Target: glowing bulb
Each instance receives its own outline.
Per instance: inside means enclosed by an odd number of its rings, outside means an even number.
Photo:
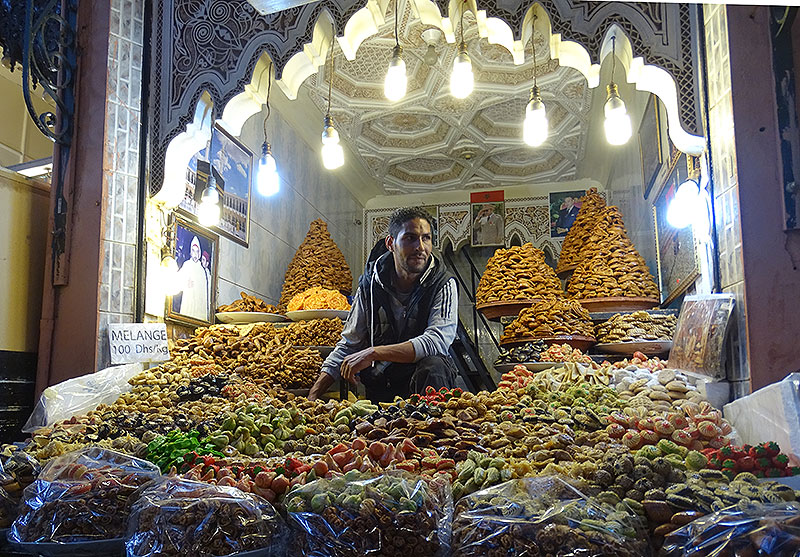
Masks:
[[[462,42],[459,48],[459,53],[454,61],[450,79],[450,91],[453,96],[460,99],[464,99],[470,95],[474,88],[474,78],[471,61],[467,51],[466,43]]]
[[[264,196],[271,196],[278,192],[280,179],[278,174],[276,162],[271,152],[271,148],[270,144],[265,142],[262,147],[262,156],[260,159],[257,174],[257,189],[259,193]]]
[[[395,102],[401,99],[405,96],[407,89],[407,84],[406,65],[402,57],[402,48],[398,45],[394,47],[392,58],[385,78],[384,87],[384,94],[389,101]]]
[[[161,274],[160,281],[165,294],[172,297],[184,289],[180,283],[178,277],[178,266],[174,257],[170,255],[165,255],[162,259],[160,269]]]
[[[321,153],[323,161],[323,165],[326,169],[331,170],[341,167],[344,163],[344,155],[343,150],[339,142],[339,135],[337,131],[334,127],[330,115],[326,115],[325,120],[324,129],[322,133],[322,148]]]
[[[198,221],[204,226],[216,226],[219,222],[221,212],[219,194],[214,183],[212,178],[208,186],[203,193],[198,211]]]
[[[683,182],[679,187],[669,205],[667,212],[667,221],[672,227],[680,229],[684,228],[696,222],[700,208],[700,190],[696,181],[690,179]]]
[[[612,82],[608,87],[608,98],[605,104],[604,109],[605,118],[604,127],[606,138],[609,144],[614,145],[623,145],[629,140],[632,134],[632,128],[630,118],[626,110],[625,104],[619,96],[616,85]]]
[[[531,99],[526,108],[526,114],[523,125],[523,138],[526,144],[534,147],[542,145],[548,136],[548,129],[549,125],[544,104],[541,99],[537,86],[531,91]]]

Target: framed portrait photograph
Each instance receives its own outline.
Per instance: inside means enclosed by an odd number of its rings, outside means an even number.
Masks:
[[[648,100],[638,135],[642,172],[643,197],[647,199],[655,183],[663,164],[663,156],[662,152],[659,109],[659,102],[655,95],[651,94]]]
[[[574,223],[580,209],[581,205],[580,199],[585,195],[586,190],[574,190],[576,191],[553,192],[549,193],[550,219],[550,238],[565,237],[571,227]]]
[[[246,247],[249,242],[250,211],[254,161],[253,154],[248,148],[216,124],[213,129],[210,145],[192,157],[187,168],[184,198],[178,208],[180,212],[196,222],[202,194],[208,184],[208,176],[213,173],[216,180],[220,196],[221,210],[220,222],[212,230]]]
[[[431,228],[432,226],[432,243],[434,248],[438,249],[440,248],[439,231],[439,206],[423,206],[422,208],[428,212],[432,218]]]
[[[198,326],[213,324],[215,314],[218,267],[218,236],[187,220],[176,218],[174,224],[175,247],[173,255],[178,265],[178,279],[183,289],[177,294],[167,298],[166,319],[186,324]]]
[[[501,246],[505,245],[505,205],[504,201],[490,201],[479,203],[471,203],[471,245],[475,247],[484,246]]]
[[[659,286],[662,299],[662,307],[670,303],[687,290],[700,275],[700,269],[695,239],[691,225],[681,229],[674,228],[667,222],[667,209],[678,187],[689,175],[689,162],[686,155],[677,152],[670,162],[669,173],[665,182],[654,202],[653,209]]]

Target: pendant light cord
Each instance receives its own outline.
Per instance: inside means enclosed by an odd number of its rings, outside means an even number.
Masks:
[[[329,84],[328,99],[327,116],[330,116],[331,101],[332,87],[333,61],[333,55],[334,43],[332,40],[329,55],[330,62],[329,75]]]
[[[267,121],[270,116],[270,98],[272,78],[271,76],[272,70],[272,62],[270,62],[268,70],[268,87],[266,101],[265,105],[266,107],[266,115],[263,122],[264,141],[267,142]]]
[[[461,12],[460,20],[461,28],[460,32],[461,36],[461,42],[463,45],[464,41],[464,15],[466,8],[467,0],[464,0]]]
[[[534,87],[537,87],[537,70],[536,63],[535,40],[535,24],[537,17],[535,10],[533,15],[532,30],[532,34],[531,39],[533,55],[533,67]]]
[[[399,0],[395,0],[395,27],[394,31],[396,43],[396,46],[399,46],[398,25],[399,25],[398,21],[399,15]]]
[[[614,80],[615,68],[616,61],[615,50],[615,45],[616,37],[615,35],[611,37],[612,43],[612,70],[611,81],[613,84]]]

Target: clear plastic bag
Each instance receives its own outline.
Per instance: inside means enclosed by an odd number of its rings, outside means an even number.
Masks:
[[[70,419],[74,416],[85,414],[101,404],[112,404],[122,394],[131,390],[132,386],[127,381],[145,369],[141,363],[136,363],[111,367],[71,379],[44,389],[31,415],[22,428],[23,433],[31,433],[41,428],[51,426],[57,422]]]
[[[292,554],[319,557],[351,557],[367,555],[394,556],[439,556],[449,554],[450,531],[453,507],[449,481],[443,478],[425,478],[400,471],[393,471],[374,477],[353,470],[338,478],[317,480],[292,490],[284,501],[291,527],[300,535],[292,539],[300,546],[293,548]]]
[[[288,538],[288,528],[269,502],[258,496],[230,487],[219,486],[172,477],[146,488],[132,507],[125,541],[128,557],[165,557],[169,556],[216,557],[252,552],[264,557],[276,557],[285,555]]]
[[[697,556],[744,557],[759,555],[769,555],[773,557],[795,557],[800,555],[800,503],[793,502],[763,505],[736,506],[702,517],[671,533],[666,537],[663,548],[663,554],[672,557],[687,555]]]
[[[125,524],[129,511],[129,498],[144,484],[160,477],[160,470],[152,463],[99,447],[87,447],[52,460],[44,467],[36,480],[24,490],[23,500],[20,505],[20,516],[14,521],[10,534],[11,539],[16,542],[45,542],[68,543],[104,540],[123,537],[125,529]]]
[[[584,495],[564,479],[555,475],[514,480],[471,494],[459,500],[456,506],[453,527],[453,557],[477,556],[508,557],[555,555],[563,557],[624,556],[641,557],[649,554],[646,529],[644,519],[621,503],[615,507]]]

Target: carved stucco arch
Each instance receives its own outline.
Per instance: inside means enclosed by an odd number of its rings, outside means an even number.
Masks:
[[[268,76],[266,55],[274,61],[277,83],[290,99],[295,97],[303,81],[321,66],[334,38],[348,59],[353,59],[364,40],[376,33],[383,23],[389,0],[328,0],[261,17],[243,0],[199,0],[174,0],[156,0],[152,77],[150,192],[165,205],[171,206],[177,193],[160,192],[163,184],[182,184],[184,168],[178,175],[177,163],[167,163],[167,151],[175,161],[189,160],[210,135],[213,107],[225,107],[218,119],[232,133],[238,136],[245,121],[260,110],[264,102]],[[626,79],[638,88],[658,95],[667,109],[670,137],[679,150],[692,154],[701,154],[705,142],[696,129],[698,120],[693,101],[694,81],[690,44],[690,13],[685,5],[582,2],[575,0],[546,0],[509,10],[511,2],[467,0],[469,9],[475,14],[479,35],[510,50],[515,64],[524,62],[524,46],[530,39],[532,13],[537,10],[536,29],[549,37],[550,56],[584,74],[590,87],[599,87],[600,64],[611,53],[611,35],[617,36],[617,57],[626,70]],[[442,30],[448,42],[455,42],[461,2],[457,0],[410,0],[415,17]],[[220,17],[232,42],[221,62],[210,64],[211,58],[187,60],[187,48],[220,31],[207,27],[208,22],[197,17]],[[250,17],[250,26],[235,37],[230,19]],[[178,78],[170,76],[176,65],[182,69]],[[200,112],[209,122],[196,122]],[[650,64],[638,53],[644,49]],[[194,11],[190,15],[185,7],[191,5]]]

